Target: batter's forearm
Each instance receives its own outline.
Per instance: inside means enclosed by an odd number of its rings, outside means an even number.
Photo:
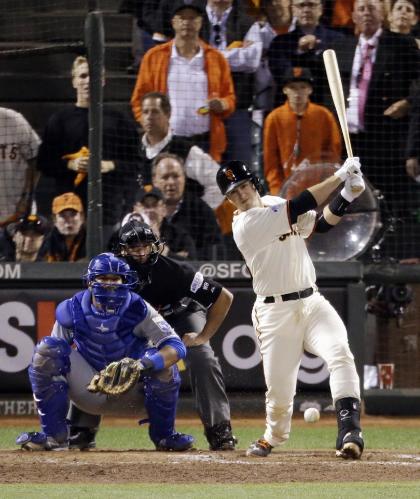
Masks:
[[[328,198],[331,194],[342,182],[340,178],[334,175],[321,182],[307,189],[312,195],[316,201],[318,206],[322,205]]]

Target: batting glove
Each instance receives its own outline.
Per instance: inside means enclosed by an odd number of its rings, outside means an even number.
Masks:
[[[353,157],[351,158],[347,158],[345,162],[334,174],[334,175],[339,177],[342,181],[346,181],[347,177],[355,173],[359,175],[362,175],[361,169],[361,165],[359,157]]]
[[[352,173],[346,180],[343,188],[341,191],[341,196],[349,202],[351,202],[362,194],[365,189],[365,183],[361,175],[356,173]]]

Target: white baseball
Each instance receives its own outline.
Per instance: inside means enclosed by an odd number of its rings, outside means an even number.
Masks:
[[[304,418],[305,422],[310,423],[314,423],[320,420],[320,413],[318,409],[313,407],[305,410],[304,414]]]

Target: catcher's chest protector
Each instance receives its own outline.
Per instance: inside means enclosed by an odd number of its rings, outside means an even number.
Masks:
[[[147,339],[138,337],[133,334],[133,328],[144,319],[143,310],[144,305],[142,301],[132,295],[132,300],[128,307],[110,318],[103,318],[92,313],[90,298],[90,293],[86,291],[75,295],[72,299],[72,316],[74,328],[74,340],[78,350],[88,363],[98,370],[102,369],[111,362],[127,357],[138,359],[143,355],[147,345]]]

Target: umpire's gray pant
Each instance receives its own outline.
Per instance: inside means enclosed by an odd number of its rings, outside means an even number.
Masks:
[[[210,427],[223,421],[230,421],[230,408],[228,399],[226,394],[224,380],[221,368],[218,360],[210,344],[210,342],[202,345],[187,348],[187,356],[185,360],[186,366],[189,371],[191,386],[195,399],[197,409],[200,417],[205,427]],[[193,312],[187,310],[177,314],[170,315],[165,318],[175,330],[181,338],[185,333],[192,332],[201,332],[206,322],[206,316],[205,312],[201,310]]]

